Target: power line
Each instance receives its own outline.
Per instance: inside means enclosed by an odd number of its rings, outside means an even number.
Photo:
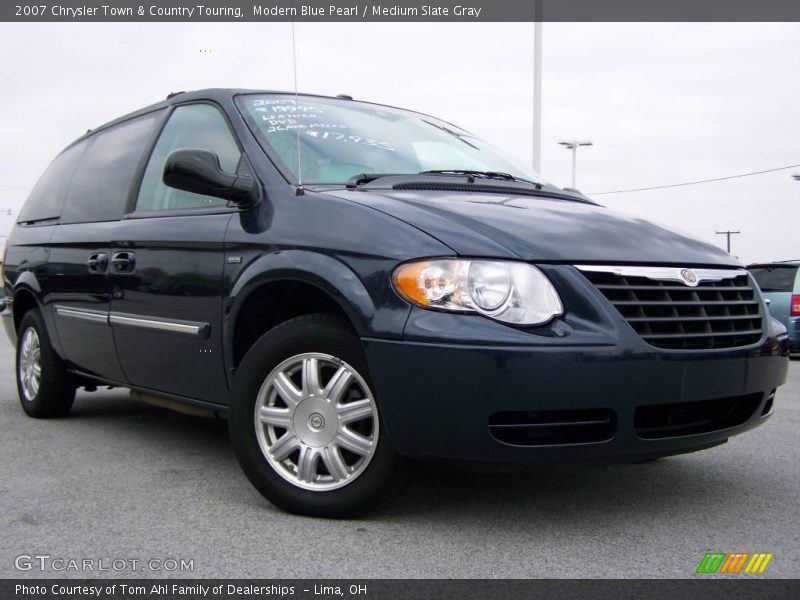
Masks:
[[[800,163],[787,166],[771,169],[734,175],[695,181],[678,183],[674,184],[650,187],[609,191],[588,193],[588,195],[596,195],[613,194],[635,192],[646,191],[686,186],[733,179],[775,172],[800,167]]]

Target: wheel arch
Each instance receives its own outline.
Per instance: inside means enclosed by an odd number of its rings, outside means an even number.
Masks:
[[[24,315],[30,310],[36,308],[41,308],[37,293],[31,287],[24,285],[18,285],[13,295],[12,312],[15,332],[19,333],[19,328]]]
[[[223,329],[226,369],[230,378],[249,347],[266,331],[292,317],[315,312],[324,312],[338,314],[346,319],[358,337],[370,334],[376,309],[373,301],[361,280],[347,265],[331,256],[303,250],[289,250],[262,256],[249,265],[237,278],[226,300]],[[249,324],[245,338],[241,337],[244,323]]]

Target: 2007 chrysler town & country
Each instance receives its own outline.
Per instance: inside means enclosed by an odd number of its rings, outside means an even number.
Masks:
[[[285,510],[312,515],[348,516],[370,509],[397,489],[410,457],[512,462],[563,459],[645,460],[712,447],[767,420],[788,368],[786,329],[769,317],[755,283],[737,260],[715,247],[609,211],[576,192],[556,188],[464,130],[434,117],[350,99],[239,90],[213,90],[179,94],[87,133],[58,155],[34,188],[10,236],[4,261],[5,325],[17,345],[17,379],[22,408],[33,417],[63,416],[71,408],[76,388],[106,384],[130,387],[141,395],[227,412],[232,442],[245,474],[265,497]]]

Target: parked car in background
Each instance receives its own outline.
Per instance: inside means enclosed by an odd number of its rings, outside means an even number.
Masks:
[[[768,304],[768,308],[771,315],[787,327],[792,352],[800,352],[800,259],[796,260],[782,261],[764,264],[752,264],[747,267],[756,280]]]

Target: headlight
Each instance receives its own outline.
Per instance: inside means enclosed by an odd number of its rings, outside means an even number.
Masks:
[[[564,312],[559,296],[548,279],[535,267],[529,264],[503,261],[442,259],[433,259],[405,263],[396,268],[393,274],[394,287],[403,298],[418,306],[450,311],[478,313],[500,321],[517,325],[541,325]]]

